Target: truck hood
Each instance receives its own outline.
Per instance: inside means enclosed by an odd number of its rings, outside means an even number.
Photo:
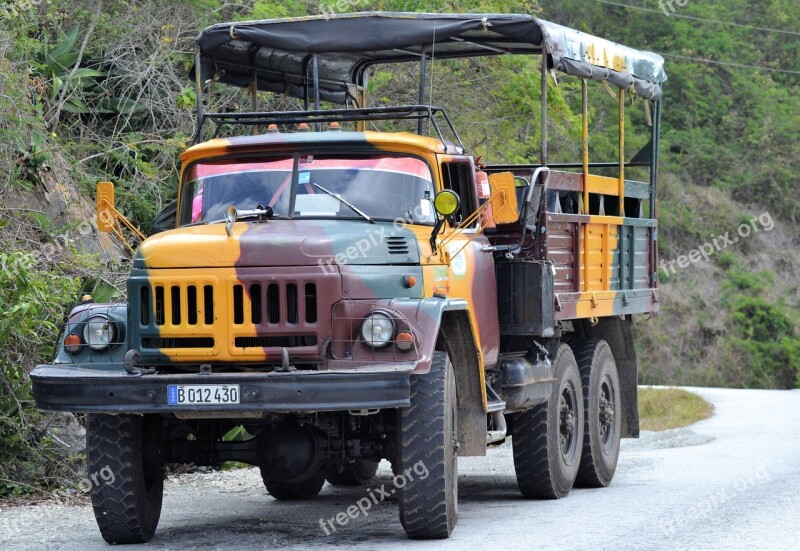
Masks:
[[[172,268],[306,266],[339,264],[362,265],[419,264],[420,258],[419,248],[415,235],[409,230],[396,228],[393,223],[343,220],[270,220],[266,222],[235,222],[230,238],[226,232],[224,223],[208,224],[179,228],[154,235],[141,244],[134,260],[134,267],[145,269]]]

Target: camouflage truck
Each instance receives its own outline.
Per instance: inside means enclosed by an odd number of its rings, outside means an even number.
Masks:
[[[168,227],[143,241],[134,255],[125,304],[82,303],[70,312],[55,360],[32,371],[33,392],[39,409],[87,413],[88,472],[112,469],[115,482],[92,486],[92,502],[102,536],[110,543],[146,542],[154,535],[161,511],[165,464],[217,465],[230,460],[259,466],[268,493],[280,500],[314,498],[325,484],[356,485],[370,481],[383,458],[391,463],[401,523],[410,538],[447,538],[457,522],[457,456],[478,456],[510,437],[519,489],[527,498],[561,498],[576,485],[602,488],[612,482],[623,437],[638,437],[637,367],[631,316],[658,311],[656,193],[661,87],[666,78],[661,58],[526,15],[365,14],[229,23],[207,27],[196,40],[197,144],[184,152],[176,210],[159,218]],[[511,54],[541,57],[541,151],[528,165],[484,166],[469,154],[444,110],[425,102],[426,75],[435,60]],[[548,80],[551,72],[582,79],[583,157],[569,164],[548,163]],[[619,110],[619,158],[611,162],[589,162],[588,87],[592,80],[610,91]],[[366,92],[371,66],[419,63],[419,103],[370,108]],[[626,95],[644,103],[649,117],[648,145],[631,157],[624,150]],[[211,86],[249,87],[255,105],[248,112],[206,113],[202,107]],[[302,101],[302,111],[259,112],[256,93],[267,91]],[[366,131],[388,120],[412,126],[409,132]],[[224,437],[239,426],[246,430],[244,440]],[[100,214],[112,208],[105,188]],[[644,174],[643,182],[628,179],[625,172]]]

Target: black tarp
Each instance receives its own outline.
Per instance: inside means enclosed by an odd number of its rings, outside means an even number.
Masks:
[[[322,100],[344,105],[348,92],[352,95],[355,86],[363,84],[363,73],[371,64],[418,61],[423,53],[438,59],[503,54],[547,54],[554,68],[568,74],[603,80],[626,89],[633,87],[640,96],[651,99],[660,99],[662,81],[666,80],[661,56],[647,52],[642,52],[527,15],[469,14],[431,14],[371,12],[363,13],[290,19],[223,23],[206,28],[197,39],[203,82],[210,78],[240,87],[250,86],[255,76],[258,88],[301,98],[306,97],[312,81],[311,61],[314,54],[318,56],[320,96]]]

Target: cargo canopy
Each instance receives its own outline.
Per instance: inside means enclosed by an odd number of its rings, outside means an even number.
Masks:
[[[199,83],[211,79],[239,87],[256,86],[258,90],[274,92],[308,100],[310,88],[313,94],[313,61],[316,56],[320,99],[337,104],[346,104],[349,97],[355,99],[357,87],[364,85],[366,70],[374,64],[419,61],[424,54],[427,59],[440,59],[509,54],[547,55],[549,67],[570,75],[606,81],[623,89],[633,89],[641,97],[656,100],[661,98],[661,85],[666,79],[663,58],[657,54],[640,51],[527,15],[507,14],[435,14],[371,12],[289,19],[223,23],[207,27],[197,38]]]

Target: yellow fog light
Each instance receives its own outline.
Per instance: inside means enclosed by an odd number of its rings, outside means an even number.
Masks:
[[[459,209],[460,201],[459,195],[450,190],[443,190],[436,195],[434,199],[434,205],[437,212],[443,216],[447,217],[452,215]]]

